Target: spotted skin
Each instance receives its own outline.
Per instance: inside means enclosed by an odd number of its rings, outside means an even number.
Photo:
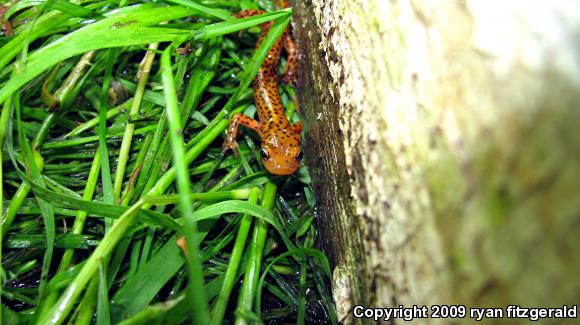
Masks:
[[[237,157],[237,146],[236,137],[239,125],[243,125],[257,131],[262,142],[261,147],[261,156],[265,167],[270,173],[278,175],[291,175],[298,169],[302,155],[300,147],[302,123],[290,124],[285,114],[278,88],[278,80],[288,83],[295,84],[296,78],[297,56],[297,48],[287,28],[268,53],[254,80],[253,86],[255,103],[259,121],[242,114],[235,114],[230,122],[222,151],[232,150]],[[284,73],[280,79],[276,72],[283,46],[288,56],[287,65]],[[238,18],[248,17],[265,13],[261,10],[244,10],[234,16]],[[261,25],[262,32],[257,44],[258,48],[272,26],[273,22],[268,22]]]
[[[5,20],[4,17],[9,8],[8,4],[3,6],[0,6],[0,25],[2,30],[3,30],[5,35],[9,37],[14,35],[14,34],[11,22],[9,20]]]

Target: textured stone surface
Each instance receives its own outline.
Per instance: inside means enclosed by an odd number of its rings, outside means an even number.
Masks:
[[[531,2],[523,1],[467,1],[296,0],[294,29],[303,50],[300,102],[307,125],[306,154],[313,175],[320,212],[322,244],[337,267],[333,279],[340,318],[349,323],[348,310],[356,304],[381,306],[451,304],[474,306],[504,306],[511,303],[527,306],[554,306],[580,302],[580,281],[577,275],[580,268],[580,162],[580,11],[574,1]],[[421,323],[438,323],[432,319]]]

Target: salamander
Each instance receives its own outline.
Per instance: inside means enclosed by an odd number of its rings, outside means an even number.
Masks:
[[[5,4],[7,5],[0,5],[0,26],[1,28],[4,32],[5,36],[9,37],[14,35],[12,34],[14,34],[11,22],[6,19],[5,21],[5,15],[9,9],[9,5]]]
[[[259,121],[239,113],[235,114],[230,121],[222,151],[232,150],[237,158],[237,146],[236,137],[239,125],[243,125],[258,132],[261,142],[260,154],[265,167],[270,173],[278,175],[292,175],[298,168],[303,155],[300,147],[302,122],[291,124],[285,114],[278,88],[278,80],[295,85],[297,65],[297,48],[287,27],[283,34],[269,51],[253,82],[254,98]],[[280,58],[283,46],[287,54],[287,63],[285,71],[280,79],[276,73]],[[259,47],[272,25],[272,21],[261,24],[262,32],[255,48]],[[234,16],[240,18],[263,14],[263,10],[243,10]]]

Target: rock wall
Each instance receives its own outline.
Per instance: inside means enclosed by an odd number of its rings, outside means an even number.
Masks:
[[[580,235],[580,20],[580,8],[572,1],[531,2],[511,1],[295,0],[294,31],[303,53],[299,100],[307,131],[305,149],[320,209],[321,243],[334,262],[334,294],[340,319],[347,323],[354,321],[349,310],[357,304],[390,307],[402,305],[463,304],[469,306],[505,306],[512,303],[530,307],[555,306],[580,302]],[[420,324],[438,323],[424,320]]]

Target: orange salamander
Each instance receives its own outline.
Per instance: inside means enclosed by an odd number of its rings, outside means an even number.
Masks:
[[[298,168],[303,155],[300,147],[302,122],[291,124],[285,114],[278,88],[278,76],[276,72],[283,46],[287,53],[287,66],[281,80],[285,82],[294,84],[296,76],[297,54],[296,46],[290,35],[288,27],[270,50],[255,78],[253,84],[255,105],[256,105],[259,121],[239,113],[235,114],[230,121],[222,151],[232,150],[237,157],[237,146],[236,137],[239,125],[243,125],[257,131],[262,143],[260,152],[264,166],[270,173],[278,175],[292,175]],[[266,36],[274,22],[268,22],[261,25],[262,32],[257,44],[257,48]],[[263,10],[244,10],[234,16],[240,18],[263,14]]]
[[[13,31],[11,23],[8,19],[5,20],[5,15],[9,9],[9,5],[0,5],[0,26],[1,28],[4,32],[5,36],[9,37],[13,35]]]

